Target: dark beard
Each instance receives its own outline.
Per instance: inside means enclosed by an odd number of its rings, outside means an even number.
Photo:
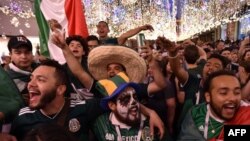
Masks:
[[[230,120],[230,119],[223,117],[221,113],[222,111],[217,110],[219,109],[215,109],[217,108],[213,106],[213,102],[211,100],[210,104],[211,110],[213,110],[214,113],[221,119],[226,120]],[[233,118],[232,116],[231,120]],[[236,114],[235,112],[235,114],[234,117]],[[223,108],[223,107],[222,106],[222,108]],[[222,109],[221,108],[221,110],[222,110]]]
[[[213,105],[213,104],[212,100],[210,103],[211,111],[212,109],[214,113],[221,119],[225,120],[220,113],[220,111],[216,109]]]
[[[139,113],[139,117],[138,118],[134,120],[130,120],[128,117],[124,118],[121,116],[120,115],[117,111],[113,111],[114,114],[119,121],[126,124],[127,125],[133,127],[137,127],[138,126],[139,128],[140,124],[141,116],[140,115],[140,111]]]
[[[29,107],[34,110],[36,109],[40,109],[44,108],[47,104],[54,100],[56,96],[56,89],[54,89],[52,90],[46,94],[42,96],[40,101],[38,105],[35,107]]]

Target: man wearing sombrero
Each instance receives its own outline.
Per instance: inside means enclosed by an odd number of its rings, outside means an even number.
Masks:
[[[102,46],[95,48],[89,53],[88,58],[88,63],[89,71],[94,78],[94,79],[85,71],[79,66],[74,57],[68,48],[69,47],[65,47],[64,38],[59,36],[63,40],[55,39],[57,46],[61,48],[62,50],[68,65],[69,65],[70,70],[75,70],[71,72],[73,72],[75,76],[77,76],[84,86],[97,96],[98,91],[95,90],[95,86],[96,80],[106,79],[114,76],[118,73],[123,71],[127,74],[131,82],[139,83],[143,82],[144,78],[146,77],[147,71],[147,66],[145,60],[135,51],[129,48],[121,46]],[[154,81],[150,83],[145,85],[141,85],[143,92],[142,96],[147,96],[148,94],[156,92],[166,87],[166,83],[164,77],[162,73],[159,65],[156,65],[154,73]]]
[[[145,62],[138,54],[138,53],[131,49],[125,47],[119,46],[104,46],[96,48],[91,51],[89,55],[88,62],[89,70],[95,79],[95,80],[86,72],[83,69],[79,63],[73,55],[65,42],[64,34],[63,36],[60,32],[56,32],[52,37],[53,43],[57,45],[58,47],[62,49],[65,58],[70,69],[75,76],[77,76],[81,83],[93,93],[96,95],[101,96],[100,92],[96,88],[97,79],[98,80],[110,78],[123,71],[127,74],[129,79],[133,82],[137,83],[142,81],[146,75],[147,68]],[[161,90],[165,85],[165,80],[162,74],[160,69],[157,71],[155,71],[155,79],[160,81],[161,85],[154,83],[150,83],[147,87],[139,88],[143,91],[146,91],[146,95],[151,92]],[[163,136],[164,132],[163,125],[160,129],[161,136]],[[151,133],[153,132],[153,128],[151,128]],[[141,90],[139,94],[142,94]]]
[[[109,79],[104,79],[97,82],[97,89],[102,93],[104,97],[101,101],[101,106],[104,110],[111,111],[99,116],[94,124],[93,130],[99,141],[105,141],[110,140],[117,141],[121,141],[125,139],[128,140],[134,140],[139,141],[141,140],[146,141],[157,140],[157,138],[154,139],[150,134],[148,121],[145,116],[141,114],[140,107],[137,96],[140,90],[139,85],[133,82],[129,82],[129,78],[122,71],[115,76]]]

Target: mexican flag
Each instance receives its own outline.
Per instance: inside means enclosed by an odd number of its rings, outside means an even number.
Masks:
[[[54,19],[58,21],[62,26],[62,27],[66,32],[66,37],[70,35],[80,35],[84,37],[84,38],[88,36],[88,31],[85,19],[83,5],[81,1],[82,0],[35,0],[35,13],[39,29],[40,29],[40,38],[41,54],[47,57],[49,57],[56,60],[60,63],[65,63],[65,60],[63,55],[61,49],[57,47],[52,43],[50,39],[50,35],[52,32],[50,29],[47,21],[51,19]]]
[[[0,104],[0,112],[4,113],[6,123],[7,123],[14,119],[19,110],[24,106],[24,102],[18,89],[16,85],[5,70],[0,66]],[[2,127],[1,119],[0,121],[0,132],[1,130],[1,125]]]

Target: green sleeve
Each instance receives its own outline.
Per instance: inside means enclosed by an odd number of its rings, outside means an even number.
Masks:
[[[93,124],[92,128],[94,132],[94,133],[98,139],[98,141],[115,140],[116,140],[116,138],[114,134],[114,128],[112,127],[110,121],[109,123],[109,118],[108,118],[110,113],[106,113],[98,117],[94,124]]]

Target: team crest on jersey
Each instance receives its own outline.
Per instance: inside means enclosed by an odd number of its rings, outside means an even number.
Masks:
[[[142,136],[141,136],[143,141],[153,141],[153,136],[150,135],[150,128],[147,126],[143,128],[142,132]]]
[[[106,141],[114,141],[114,139],[115,139],[113,134],[109,133],[106,133],[105,137]]]
[[[79,121],[75,118],[74,118],[70,120],[69,123],[69,129],[71,132],[75,132],[79,131],[79,130],[81,126]]]

